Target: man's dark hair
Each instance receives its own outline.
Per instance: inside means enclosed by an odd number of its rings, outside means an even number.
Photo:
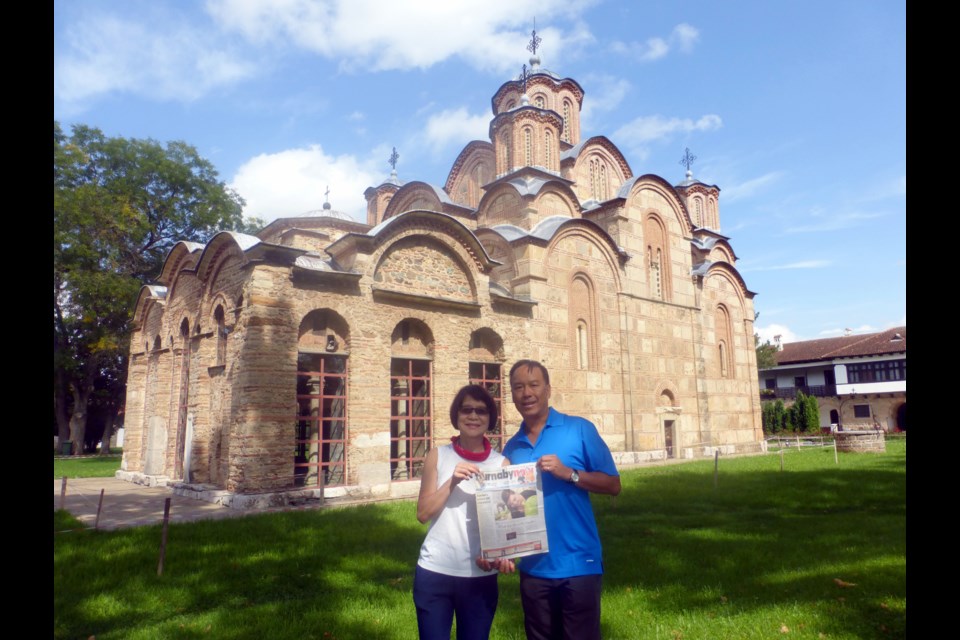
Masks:
[[[550,385],[549,373],[546,367],[541,363],[537,361],[528,359],[524,359],[516,362],[511,368],[509,375],[509,379],[512,384],[512,379],[515,371],[521,367],[526,367],[528,371],[537,368],[542,372],[545,384]]]
[[[450,418],[452,426],[459,431],[458,421],[459,411],[465,399],[468,397],[474,400],[483,402],[487,409],[489,417],[488,431],[495,431],[497,427],[498,416],[498,412],[496,404],[489,392],[483,386],[472,384],[461,388],[456,395],[450,407]]]

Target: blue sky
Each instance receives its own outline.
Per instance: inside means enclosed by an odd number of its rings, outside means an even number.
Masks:
[[[67,131],[76,122],[98,127],[110,135],[192,143],[247,202],[246,213],[267,220],[321,208],[329,185],[331,206],[365,222],[364,190],[389,176],[388,156],[396,146],[400,180],[422,180],[440,186],[464,143],[487,138],[492,93],[529,63],[526,47],[535,18],[543,67],[578,81],[585,91],[581,136],[606,135],[625,152],[634,174],[656,173],[675,185],[685,178],[680,160],[687,146],[696,157],[694,177],[720,187],[721,232],[731,238],[746,285],[754,292],[760,336],[786,342],[882,329],[906,323],[906,28],[905,3],[885,0],[787,0],[652,2],[585,0],[214,0],[186,2],[98,0],[54,3],[54,116]]]

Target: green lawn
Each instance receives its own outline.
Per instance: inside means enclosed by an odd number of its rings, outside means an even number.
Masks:
[[[76,478],[113,477],[115,472],[119,470],[122,456],[118,454],[107,456],[69,457],[54,458],[54,479],[65,477]]]
[[[617,499],[594,496],[605,555],[603,622],[605,639],[711,640],[765,638],[858,639],[905,637],[906,441],[889,440],[886,454],[841,454],[836,465],[832,448],[785,452],[782,472],[779,455],[720,459],[718,487],[714,488],[713,460],[624,471],[623,492]],[[112,639],[222,638],[317,639],[414,639],[417,635],[411,592],[413,568],[426,527],[417,524],[413,502],[264,515],[170,526],[164,576],[156,576],[160,525],[116,532],[81,531],[54,535],[54,637]],[[523,639],[517,575],[501,577],[501,603],[491,638]]]

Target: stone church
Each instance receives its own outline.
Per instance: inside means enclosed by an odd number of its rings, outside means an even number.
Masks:
[[[686,179],[674,186],[658,175],[636,174],[614,142],[603,136],[581,138],[580,115],[584,92],[578,82],[544,69],[535,53],[529,70],[499,87],[492,97],[489,139],[469,142],[453,162],[444,185],[398,180],[395,154],[390,178],[366,190],[367,222],[357,222],[331,208],[270,222],[257,236],[222,231],[204,245],[182,241],[170,251],[157,284],[144,286],[136,305],[128,375],[123,463],[118,476],[137,482],[166,484],[237,507],[320,497],[378,498],[416,495],[425,452],[454,435],[447,415],[454,392],[469,381],[485,384],[504,409],[494,441],[499,446],[520,427],[505,377],[513,362],[526,358],[541,360],[550,369],[553,407],[593,420],[620,464],[758,450],[763,447],[751,293],[737,269],[734,248],[721,231],[719,188],[694,180],[688,166]]]

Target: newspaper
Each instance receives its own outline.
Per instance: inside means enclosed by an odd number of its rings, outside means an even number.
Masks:
[[[541,478],[535,462],[502,467],[494,471],[486,471],[478,485],[476,496],[482,555],[483,559],[514,558],[547,552],[548,545]]]

